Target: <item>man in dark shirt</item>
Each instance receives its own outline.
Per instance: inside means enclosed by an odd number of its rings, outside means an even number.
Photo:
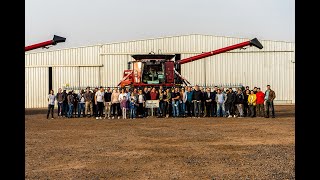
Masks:
[[[217,117],[217,103],[215,100],[212,102],[212,115],[213,117]],[[214,91],[212,92],[214,96],[214,100],[215,98],[215,97],[217,93],[218,87],[216,86],[214,86]]]
[[[64,89],[62,95],[63,93],[63,101],[62,112],[62,116],[67,117],[67,113],[69,109],[67,96],[68,94],[66,91],[66,89]]]
[[[150,94],[151,88],[149,88],[145,87],[143,93],[146,100],[151,100],[151,98]],[[144,117],[147,117],[151,115],[151,109],[149,108],[145,108],[144,106]]]
[[[205,104],[206,108],[206,117],[208,117],[212,116],[212,102],[215,101],[215,97],[213,93],[210,88],[207,88],[206,93],[204,93]]]
[[[64,95],[61,88],[60,89],[59,87],[58,92],[56,95],[57,100],[58,104],[58,118],[61,118],[63,113],[63,107]]]
[[[203,99],[202,95],[203,95],[201,91],[200,90],[198,85],[196,85],[194,89],[193,96],[192,94],[192,98],[194,105],[194,111],[195,117],[196,117],[200,118],[201,114],[201,100]]]
[[[109,86],[108,88],[107,86],[107,89],[104,95],[105,105],[105,115],[104,119],[108,118],[109,119],[110,119],[111,105],[111,97],[112,93]]]
[[[91,95],[92,95],[92,99],[93,111],[94,116],[92,117],[97,117],[98,109],[97,103],[96,105],[95,102],[95,95],[96,93],[99,89],[96,87]]]
[[[180,93],[178,88],[175,88],[174,94],[173,92],[171,95],[172,101],[173,117],[179,117],[179,108],[180,104],[179,103]]]

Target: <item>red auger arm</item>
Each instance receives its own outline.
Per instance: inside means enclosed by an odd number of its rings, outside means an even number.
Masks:
[[[65,42],[66,38],[54,35],[53,39],[51,40],[39,43],[28,46],[25,47],[25,51],[27,51],[39,48],[48,46],[49,45],[56,45],[56,44],[61,42]]]
[[[249,45],[252,46],[252,45],[260,49],[264,48],[263,47],[261,43],[259,42],[257,38],[255,38],[249,41],[244,42],[237,44],[226,47],[216,50],[208,52],[203,53],[198,55],[183,59],[176,62],[178,64],[183,64],[197,60],[211,56],[221,53],[236,49],[244,47]]]

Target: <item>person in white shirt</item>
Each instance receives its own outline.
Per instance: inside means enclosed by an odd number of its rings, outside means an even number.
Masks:
[[[48,96],[48,105],[47,120],[49,117],[50,111],[51,113],[51,119],[54,119],[53,114],[54,108],[56,97],[54,94],[54,91],[52,90],[50,90],[50,94]]]
[[[104,104],[104,89],[101,85],[100,88],[100,90],[95,93],[95,104],[97,105],[98,111],[96,119],[102,119]]]

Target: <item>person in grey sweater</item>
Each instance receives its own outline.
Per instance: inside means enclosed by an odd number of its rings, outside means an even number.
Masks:
[[[225,96],[221,91],[222,90],[218,89],[217,92],[215,99],[215,100],[217,104],[217,117],[224,117],[225,115],[225,105],[224,105],[226,97]]]

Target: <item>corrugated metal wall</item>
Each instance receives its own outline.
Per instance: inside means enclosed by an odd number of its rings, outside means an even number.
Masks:
[[[48,68],[44,68],[43,67],[39,68],[26,68],[25,71],[25,103],[26,101],[25,107],[28,108],[38,108],[47,107],[48,105],[48,100],[47,100],[49,92],[48,87]]]
[[[123,74],[123,70],[127,69],[127,63],[133,60],[130,55],[147,53],[151,52],[169,54],[181,54],[181,58],[191,57],[190,56],[243,42],[249,40],[245,38],[221,37],[206,35],[198,35],[188,35],[158,38],[115,43],[91,46],[41,52],[33,53],[26,53],[25,59],[26,69],[26,108],[46,107],[47,103],[46,99],[48,92],[48,67],[53,67],[53,89],[55,90],[68,84],[73,87],[100,86],[116,86],[122,78]],[[264,91],[266,84],[270,84],[277,94],[277,98],[278,102],[287,103],[294,103],[295,89],[294,47],[294,43],[277,41],[259,40],[265,47],[261,50],[254,47],[248,47],[247,49],[235,50],[182,65],[182,75],[188,79],[192,84],[212,85],[213,84],[233,84],[240,83],[251,87],[256,86],[260,86]]]

